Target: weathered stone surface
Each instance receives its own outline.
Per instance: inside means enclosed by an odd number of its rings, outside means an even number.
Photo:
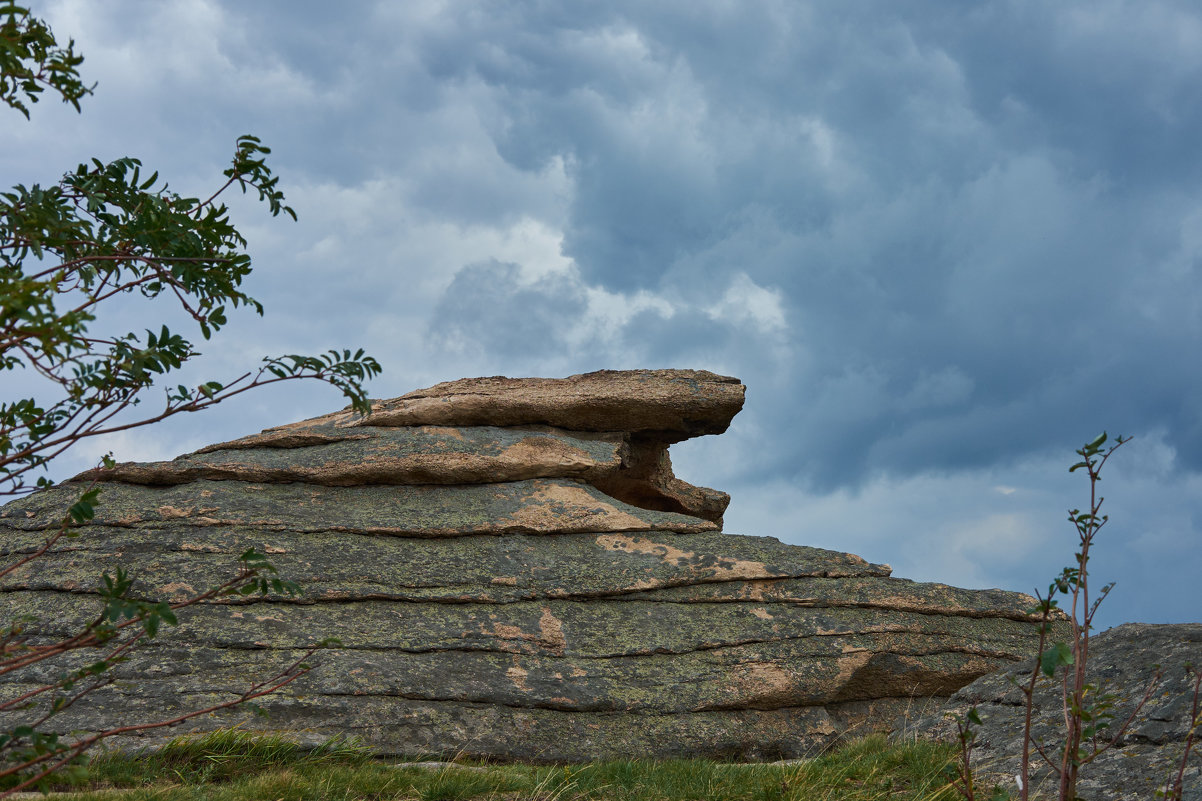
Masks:
[[[106,480],[148,485],[174,485],[204,479],[264,482],[303,482],[331,486],[494,483],[539,478],[577,478],[591,482],[620,471],[627,446],[620,433],[570,433],[547,427],[505,428],[494,427],[456,428],[425,426],[409,428],[340,428],[329,424],[312,426],[304,437],[264,435],[202,449],[166,463],[122,463],[112,470],[90,471],[83,476],[101,475]]]
[[[367,419],[346,410],[212,446],[168,462],[145,464],[123,463],[111,470],[91,470],[80,477],[149,485],[173,485],[203,479],[279,482],[299,481],[333,486],[493,483],[538,478],[572,478],[589,482],[614,498],[651,510],[683,513],[719,524],[730,499],[725,493],[690,485],[673,476],[667,444],[701,434],[722,433],[742,406],[745,388],[737,380],[702,371],[661,370],[657,371],[602,371],[560,379],[480,378],[449,382],[387,401],[375,401]]]
[[[80,589],[91,585],[100,571],[112,571],[131,558],[137,558],[139,582],[134,592],[145,597],[183,597],[222,578],[238,555],[251,547],[268,550],[275,565],[306,587],[306,597],[317,601],[364,597],[457,602],[505,603],[546,598],[651,598],[648,592],[672,588],[664,602],[766,600],[812,606],[841,605],[845,599],[836,582],[790,590],[781,579],[819,577],[885,577],[889,572],[885,565],[871,565],[852,555],[799,546],[785,546],[771,538],[731,536],[715,532],[683,538],[674,532],[557,534],[553,547],[543,535],[473,536],[434,539],[370,536],[347,537],[343,532],[269,532],[241,527],[196,530],[184,521],[163,527],[129,528],[99,526],[38,562],[27,564],[7,576],[6,588],[35,590]],[[907,610],[922,611],[940,603],[909,582],[891,580],[887,608],[901,608],[903,595],[910,596]],[[32,552],[43,540],[43,532],[12,532],[4,541],[9,553]],[[870,605],[878,583],[847,592],[846,605]],[[1017,609],[1000,606],[994,612],[1021,615]]]
[[[1089,801],[1116,801],[1139,798],[1152,799],[1180,767],[1186,739],[1191,726],[1193,682],[1185,670],[1187,663],[1202,669],[1202,624],[1153,625],[1126,624],[1091,637],[1087,677],[1104,691],[1116,694],[1112,728],[1129,718],[1151,685],[1159,668],[1163,675],[1142,709],[1114,747],[1083,768],[1078,781],[1078,796]],[[1035,662],[1030,661],[988,674],[959,690],[942,710],[913,722],[908,733],[954,739],[955,727],[946,715],[963,715],[975,705],[984,724],[979,728],[973,764],[982,786],[995,782],[1013,789],[1020,770],[1025,698],[1013,681],[1028,681]],[[1063,710],[1060,675],[1053,680],[1041,678],[1036,687],[1032,733],[1053,754],[1063,742]],[[1058,776],[1032,749],[1032,797],[1056,797]],[[1184,777],[1184,799],[1202,800],[1202,754],[1193,750]]]
[[[673,476],[668,443],[725,429],[744,396],[738,380],[692,371],[595,372],[566,379],[480,379],[451,383],[377,404],[366,421],[344,411],[208,447],[170,462],[121,465],[0,507],[0,564],[38,548],[89,479],[102,489],[96,516],[80,535],[0,580],[0,620],[34,613],[39,638],[61,636],[95,615],[97,577],[122,565],[135,573],[134,596],[180,600],[228,578],[240,553],[253,546],[305,589],[304,596],[206,604],[117,669],[117,683],[83,699],[53,722],[64,729],[96,730],[117,720],[162,718],[225,698],[331,635],[344,645],[321,656],[319,668],[264,703],[274,727],[304,730],[306,738],[356,732],[385,753],[463,753],[501,758],[571,760],[632,756],[797,757],[848,733],[887,727],[918,699],[944,698],[978,676],[1029,654],[1036,630],[1025,614],[1033,599],[1000,590],[972,591],[891,578],[890,568],[847,554],[719,531],[726,494],[689,485]],[[4,692],[27,691],[62,667],[55,664],[8,676]],[[203,728],[244,719],[243,712],[193,723]]]
[[[205,480],[183,485],[151,487],[106,482],[97,485],[104,499],[93,524],[127,527],[158,526],[181,520],[191,527],[252,526],[261,530],[312,532],[326,531],[424,537],[449,537],[475,534],[613,532],[664,530],[682,532],[715,530],[716,524],[684,515],[640,509],[610,498],[589,485],[570,481],[542,480],[448,487],[443,485],[331,487],[298,483],[267,484]],[[54,529],[78,493],[78,484],[67,484],[8,506],[0,514],[13,529]]]
[[[558,379],[512,379],[501,377],[466,379],[445,383],[373,405],[373,413],[363,424],[379,426],[412,425],[440,425],[461,426],[492,425],[514,426],[539,424],[579,431],[601,431],[652,432],[668,443],[699,435],[723,433],[743,403],[745,387],[735,378],[692,370],[636,370],[632,371],[601,371]]]

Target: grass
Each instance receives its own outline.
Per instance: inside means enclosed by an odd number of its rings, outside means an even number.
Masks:
[[[868,737],[806,761],[783,765],[752,765],[699,760],[625,760],[559,766],[499,765],[459,762],[434,769],[376,759],[369,750],[353,742],[336,740],[308,751],[280,737],[253,734],[236,729],[176,740],[157,752],[137,754],[101,753],[89,763],[87,784],[52,789],[71,790],[71,801],[140,801],[337,801],[344,799],[427,801],[722,801],[882,801],[886,799],[948,801],[956,797],[944,771],[955,757],[950,747],[926,742],[890,743],[882,736]]]

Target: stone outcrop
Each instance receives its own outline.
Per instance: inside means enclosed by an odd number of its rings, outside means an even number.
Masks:
[[[1149,625],[1125,624],[1091,637],[1087,678],[1098,685],[1100,692],[1114,694],[1111,740],[1152,686],[1153,692],[1112,748],[1081,769],[1077,790],[1080,797],[1092,801],[1124,801],[1128,799],[1154,799],[1170,777],[1176,777],[1192,724],[1194,680],[1185,670],[1187,664],[1202,669],[1202,624]],[[1014,683],[1028,681],[1035,662],[1030,660],[986,675],[957,692],[943,709],[912,722],[907,733],[955,740],[954,715],[962,716],[975,706],[981,719],[973,756],[974,773],[983,788],[996,783],[1016,791],[1015,777],[1020,771],[1026,698]],[[1036,685],[1032,737],[1053,753],[1063,748],[1063,706],[1059,673],[1054,680],[1041,678]],[[1055,798],[1058,790],[1058,775],[1032,749],[1032,797]],[[1202,753],[1192,748],[1183,781],[1184,799],[1202,799]],[[1158,670],[1162,675],[1153,687]]]
[[[280,694],[263,699],[271,727],[303,731],[308,738],[357,733],[384,753],[468,754],[499,758],[570,761],[625,756],[792,757],[849,733],[885,728],[917,699],[946,698],[973,679],[1030,654],[1037,631],[1024,614],[1033,599],[1000,590],[972,591],[890,578],[890,568],[853,555],[720,532],[728,495],[684,483],[673,475],[667,445],[689,437],[723,432],[742,405],[744,388],[737,380],[695,370],[597,372],[561,380],[489,378],[451,382],[374,405],[367,419],[344,411],[211,446],[166,463],[117,465],[0,508],[0,546],[8,558],[35,549],[89,480],[102,489],[95,519],[74,539],[0,580],[0,620],[28,612],[40,617],[43,636],[63,635],[95,613],[98,576],[121,565],[135,573],[140,598],[183,598],[229,577],[238,554],[253,546],[304,588],[304,596],[243,599],[191,609],[179,627],[148,643],[116,671],[120,680],[53,719],[61,729],[95,730],[116,720],[159,718],[220,701],[327,635],[339,637],[343,647],[322,653],[318,667]],[[210,728],[247,717],[239,712],[194,724]],[[31,672],[8,683],[11,689],[29,687],[43,674]]]

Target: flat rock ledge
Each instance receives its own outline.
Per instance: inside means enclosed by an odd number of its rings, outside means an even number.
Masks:
[[[1078,796],[1089,801],[1120,801],[1158,798],[1156,793],[1179,769],[1192,719],[1193,680],[1184,669],[1188,663],[1202,670],[1202,624],[1124,624],[1091,637],[1087,678],[1115,696],[1113,727],[1130,718],[1150,686],[1154,691],[1114,747],[1083,768],[1078,781]],[[900,727],[899,733],[955,741],[955,727],[949,715],[963,715],[975,705],[982,720],[973,757],[974,774],[985,789],[995,783],[1017,792],[1015,777],[1020,772],[1025,699],[1013,682],[1030,678],[1034,659],[982,676],[956,693],[943,708]],[[1050,751],[1064,742],[1060,674],[1053,679],[1041,679],[1036,685],[1032,735]],[[1032,798],[1055,798],[1058,790],[1058,775],[1033,752]],[[1185,801],[1202,800],[1202,755],[1195,746],[1187,763],[1183,785]],[[1162,675],[1153,687],[1158,669]]]
[[[238,554],[253,546],[304,588],[304,595],[203,604],[116,669],[117,681],[52,719],[57,730],[95,731],[120,723],[161,719],[230,698],[330,635],[343,646],[321,653],[315,669],[280,693],[261,699],[270,726],[311,742],[337,734],[360,736],[383,754],[552,761],[691,756],[767,761],[804,756],[850,734],[889,729],[900,715],[945,699],[976,678],[1029,656],[1037,644],[1028,596],[997,590],[974,591],[891,578],[889,567],[849,554],[721,532],[727,494],[687,484],[673,475],[667,446],[688,437],[723,432],[743,404],[744,387],[737,380],[697,370],[595,372],[565,379],[471,378],[375,403],[369,418],[343,411],[207,447],[171,461],[98,470],[0,508],[0,554],[5,564],[38,548],[88,480],[102,488],[96,518],[52,552],[0,579],[0,620],[33,613],[41,638],[64,636],[96,614],[99,576],[121,565],[134,574],[137,597],[182,599],[232,575]],[[116,744],[153,746],[182,732],[235,724],[265,726],[240,709]],[[21,693],[60,671],[61,663],[8,676],[1,693]]]

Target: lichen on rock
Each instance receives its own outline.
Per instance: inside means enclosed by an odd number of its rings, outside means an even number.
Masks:
[[[344,647],[323,654],[318,669],[262,702],[274,728],[320,734],[358,734],[386,754],[466,754],[490,758],[571,761],[623,756],[769,758],[800,756],[850,733],[886,728],[917,701],[945,698],[978,676],[1030,655],[1037,631],[1025,613],[1033,598],[999,590],[973,591],[891,578],[889,568],[850,554],[721,533],[726,493],[690,485],[674,476],[667,448],[687,437],[723,432],[744,403],[740,381],[698,370],[604,371],[562,379],[467,378],[376,403],[366,419],[345,410],[211,446],[168,462],[116,465],[0,507],[0,548],[9,556],[34,550],[78,493],[80,481],[98,480],[102,490],[96,516],[77,539],[2,579],[0,615],[38,614],[44,637],[64,634],[95,612],[98,574],[121,565],[134,572],[141,598],[178,598],[220,581],[249,546],[268,553],[283,574],[303,585],[304,595],[206,604],[116,668],[119,680],[52,720],[65,729],[92,731],[112,725],[121,709],[157,719],[222,698],[326,636],[338,636]],[[247,713],[233,712],[191,724],[210,728],[242,720]],[[11,682],[18,689],[39,679],[31,672]],[[148,745],[177,732],[147,736]]]

